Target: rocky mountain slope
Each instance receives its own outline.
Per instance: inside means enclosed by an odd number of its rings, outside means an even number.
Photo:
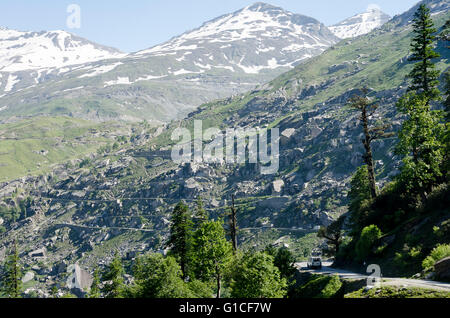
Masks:
[[[162,121],[182,117],[203,103],[249,90],[292,68],[308,58],[319,54],[339,40],[325,26],[315,19],[285,11],[280,8],[262,3],[257,3],[243,9],[208,22],[199,28],[188,32],[161,45],[120,58],[98,61],[73,67],[51,68],[11,73],[2,73],[3,93],[0,102],[0,118],[4,119],[16,116],[43,114],[69,115],[93,120],[121,119],[135,121],[144,119]],[[34,61],[31,54],[27,59],[20,60],[6,69],[22,70],[26,66],[46,65],[52,61]],[[31,42],[27,46],[40,45],[41,38],[51,40],[55,50],[64,37],[62,33],[53,40],[51,32],[38,36],[37,43]],[[109,58],[118,57],[112,53]]]
[[[224,216],[229,209],[231,195],[235,193],[238,210],[239,242],[241,246],[261,248],[270,243],[290,246],[300,260],[318,243],[314,237],[315,226],[328,224],[346,210],[348,182],[357,167],[362,164],[361,130],[355,113],[346,104],[360,86],[370,87],[370,96],[379,100],[380,105],[377,120],[391,122],[395,131],[400,127],[402,118],[393,106],[406,88],[405,77],[412,66],[407,60],[412,32],[410,20],[414,8],[366,35],[338,43],[319,56],[313,58],[271,81],[247,93],[204,104],[182,121],[173,122],[163,129],[151,128],[138,124],[133,137],[125,136],[119,147],[55,168],[51,174],[4,183],[0,187],[1,204],[5,217],[3,225],[8,231],[1,236],[0,259],[15,237],[19,238],[21,256],[39,276],[29,284],[29,288],[46,287],[63,278],[68,264],[76,263],[90,269],[108,261],[116,250],[130,257],[137,251],[164,251],[164,240],[167,236],[169,212],[180,199],[194,207],[196,198],[202,197],[211,216]],[[203,129],[210,127],[229,128],[276,127],[280,129],[280,168],[275,175],[262,175],[258,164],[190,163],[178,166],[171,159],[171,132],[178,127],[192,128],[194,120],[203,120]],[[388,181],[398,167],[398,161],[393,152],[395,138],[378,141],[374,146],[378,181],[382,184]],[[433,9],[435,23],[440,28],[450,17],[448,1],[426,0]],[[439,42],[437,50],[442,54],[437,66],[441,70],[448,69],[450,57],[445,43]],[[14,207],[22,215],[16,225],[6,219]]]
[[[344,39],[351,38],[366,34],[374,29],[379,27],[390,20],[392,18],[383,12],[379,9],[374,7],[375,8],[369,8],[366,12],[356,15],[329,27],[330,30],[338,37]]]

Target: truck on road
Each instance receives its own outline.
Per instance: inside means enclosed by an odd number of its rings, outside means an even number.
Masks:
[[[313,250],[309,259],[308,260],[307,265],[308,269],[321,269],[322,267],[322,255],[321,251],[317,250]]]

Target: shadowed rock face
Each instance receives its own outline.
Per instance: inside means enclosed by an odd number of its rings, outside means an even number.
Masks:
[[[80,292],[85,292],[90,288],[93,279],[89,272],[88,272],[80,267],[80,266],[76,264],[74,265],[70,265],[67,269],[68,274],[69,272],[69,276],[67,279],[67,287],[71,290],[77,290]]]
[[[444,280],[449,281],[450,279],[450,257],[448,257],[436,263],[434,267],[435,267],[435,271],[436,277],[437,278],[440,280]]]

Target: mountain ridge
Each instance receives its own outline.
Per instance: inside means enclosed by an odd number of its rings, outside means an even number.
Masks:
[[[61,68],[74,65],[78,65],[113,58],[120,58],[127,55],[116,49],[98,44],[65,31],[42,31],[38,32],[20,31],[4,28],[0,30],[0,72],[8,72],[12,73],[22,71],[32,70]],[[41,56],[46,55],[47,61]],[[84,52],[82,57],[79,52]]]
[[[258,3],[209,21],[193,31],[189,31],[162,44],[118,59],[103,60],[73,67],[39,71],[15,73],[0,79],[3,96],[0,100],[0,117],[48,114],[67,115],[103,121],[118,118],[137,121],[144,119],[165,122],[182,117],[203,103],[246,91],[273,78],[309,58],[318,55],[339,40],[324,25],[315,19],[291,13],[278,7]],[[82,97],[77,102],[75,96]],[[88,105],[96,105],[94,110]],[[133,104],[128,100],[133,97]]]
[[[392,18],[377,8],[369,8],[365,12],[355,15],[340,22],[329,27],[330,30],[337,36],[342,39],[352,38],[369,33],[371,31],[376,28],[380,27]]]

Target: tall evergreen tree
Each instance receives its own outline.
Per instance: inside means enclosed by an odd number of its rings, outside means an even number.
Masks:
[[[180,264],[181,269],[183,274],[183,278],[187,279],[188,270],[188,266],[190,254],[191,247],[192,233],[193,224],[189,210],[187,206],[181,201],[175,208],[172,214],[170,230],[170,236],[167,245],[171,250],[172,254],[176,257]]]
[[[371,102],[367,96],[369,90],[365,89],[362,89],[363,96],[355,96],[350,99],[351,107],[358,110],[361,114],[359,119],[363,128],[364,138],[362,141],[365,151],[363,158],[364,162],[367,166],[368,172],[369,184],[372,198],[376,198],[377,192],[374,161],[373,159],[372,142],[378,139],[385,138],[393,135],[385,132],[391,126],[387,124],[383,125],[379,125],[372,127],[370,123],[371,118],[375,113],[378,107],[378,104]]]
[[[101,297],[100,284],[100,272],[97,268],[94,272],[93,277],[93,279],[88,295],[89,298],[99,298]]]
[[[407,192],[414,196],[419,194],[422,199],[426,198],[427,194],[431,191],[433,186],[439,183],[442,176],[442,171],[441,171],[444,154],[444,149],[442,143],[444,128],[440,111],[432,111],[428,103],[429,98],[423,94],[418,94],[410,92],[400,100],[397,106],[399,111],[409,116],[404,122],[399,133],[399,142],[396,148],[396,153],[403,156],[403,164],[399,178],[401,183]]]
[[[236,254],[238,249],[237,234],[237,210],[235,206],[235,197],[236,196],[232,195],[232,203],[230,216],[229,221],[229,230],[232,243],[233,251],[234,254]]]
[[[433,50],[433,44],[436,38],[434,34],[438,31],[434,27],[433,21],[431,17],[430,10],[425,4],[421,4],[416,12],[414,16],[413,23],[414,36],[411,44],[412,50],[412,55],[408,61],[417,62],[408,77],[413,80],[408,90],[423,94],[428,98],[427,103],[431,100],[436,100],[439,96],[439,91],[437,87],[438,84],[439,72],[436,68],[432,60],[441,56]]]
[[[209,215],[207,211],[205,210],[203,200],[200,198],[199,197],[196,201],[196,207],[194,215],[194,220],[195,228],[199,228],[203,223],[208,221],[209,217]]]
[[[445,109],[445,121],[444,146],[444,152],[443,171],[444,175],[449,182],[450,180],[450,71],[448,70],[445,74],[446,99],[444,103]]]
[[[124,276],[125,273],[120,255],[116,253],[114,258],[103,275],[102,274],[102,279],[105,283],[101,291],[105,296],[107,298],[122,298],[125,289]]]
[[[411,44],[413,53],[410,60],[416,62],[409,76],[412,80],[408,93],[398,101],[397,107],[400,112],[406,114],[407,118],[404,122],[399,133],[399,143],[396,152],[404,157],[403,164],[399,178],[401,185],[405,188],[406,192],[414,196],[419,195],[423,200],[442,177],[443,157],[444,150],[442,142],[444,133],[441,112],[431,110],[430,101],[440,99],[440,93],[437,87],[440,72],[436,68],[432,60],[440,56],[432,47],[437,36],[433,35],[438,31],[434,27],[430,12],[426,5],[422,4],[414,15],[413,26],[415,35]]]
[[[22,282],[21,280],[22,276],[19,259],[17,244],[14,239],[13,247],[10,255],[6,260],[4,268],[4,275],[2,281],[1,289],[3,294],[7,297],[12,298],[20,298],[22,286]]]
[[[359,231],[364,227],[365,222],[367,218],[367,212],[365,208],[370,204],[371,200],[371,195],[368,174],[368,169],[364,166],[360,166],[352,178],[350,185],[350,190],[348,194],[349,203],[350,221],[352,228],[352,236],[358,235]]]
[[[444,26],[440,36],[442,41],[450,42],[450,19],[448,20],[447,20]],[[449,48],[448,46],[446,47]],[[448,45],[448,43],[446,44]]]
[[[448,70],[444,75],[445,85],[445,89],[446,89],[445,93],[446,97],[444,101],[445,111],[446,122],[450,122],[450,70]]]

